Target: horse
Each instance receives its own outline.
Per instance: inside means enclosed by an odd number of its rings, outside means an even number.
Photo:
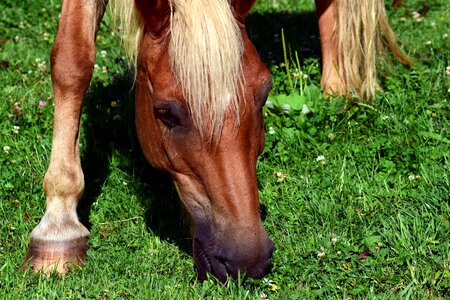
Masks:
[[[264,126],[262,110],[272,86],[271,74],[259,57],[246,32],[245,19],[256,0],[110,0],[72,0],[63,2],[58,30],[51,52],[51,76],[54,93],[54,129],[49,166],[42,185],[46,195],[46,210],[41,220],[31,233],[26,262],[31,263],[34,271],[65,273],[74,265],[82,265],[85,260],[88,247],[89,230],[79,221],[76,210],[84,189],[84,178],[80,160],[79,138],[80,120],[84,94],[88,88],[94,67],[95,39],[106,8],[109,4],[124,33],[124,43],[135,70],[135,110],[137,134],[143,153],[152,166],[170,173],[181,200],[191,220],[193,255],[198,277],[205,280],[211,274],[223,282],[240,274],[253,278],[262,278],[269,271],[274,245],[264,228],[260,217],[256,170],[257,158],[264,148]],[[356,0],[316,0],[322,51],[322,83],[325,93],[348,93],[354,91],[363,98],[374,94],[375,50],[380,33],[376,28],[380,26],[389,45],[400,58],[406,59],[396,45],[394,35],[387,22],[382,0],[360,2]]]

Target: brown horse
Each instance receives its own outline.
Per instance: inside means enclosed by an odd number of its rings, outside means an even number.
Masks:
[[[274,246],[261,224],[256,176],[256,161],[264,146],[264,129],[262,109],[271,88],[271,75],[260,59],[246,32],[244,20],[255,0],[135,0],[133,4],[126,0],[111,1],[125,31],[127,49],[136,66],[136,123],[138,136],[143,152],[152,165],[171,174],[181,199],[192,221],[193,235],[193,254],[199,277],[204,278],[210,273],[223,281],[241,272],[252,278],[260,278],[267,272]],[[78,220],[76,209],[85,187],[79,152],[79,132],[82,101],[93,71],[95,52],[95,37],[108,0],[64,0],[57,35],[51,53],[51,74],[55,98],[54,134],[49,168],[44,179],[47,206],[45,214],[31,234],[27,260],[32,262],[34,270],[67,272],[70,264],[82,264],[86,255],[89,232]],[[334,35],[333,26],[345,26],[336,21],[337,15],[346,13],[338,3],[347,1],[317,0],[323,56],[323,83],[326,92],[346,93],[349,85],[364,96],[372,94],[374,83],[372,79],[361,84],[353,80],[351,71],[340,61],[343,56],[339,51],[339,34]],[[386,24],[382,5],[367,8],[374,11],[372,25]],[[374,66],[368,66],[366,72],[356,74],[364,78],[373,73]],[[375,29],[371,27],[362,30],[376,39]]]

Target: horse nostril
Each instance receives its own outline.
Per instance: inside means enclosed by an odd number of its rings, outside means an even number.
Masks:
[[[233,272],[232,268],[229,263],[229,260],[223,257],[219,256],[215,256],[215,259],[221,264],[225,267],[226,274],[233,275],[234,272]]]
[[[215,256],[215,259],[220,263],[225,265],[227,261],[228,260],[223,257],[219,256]]]

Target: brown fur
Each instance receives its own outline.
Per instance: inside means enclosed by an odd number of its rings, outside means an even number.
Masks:
[[[242,22],[250,7],[247,1],[236,0],[236,20],[229,6],[203,17],[198,30],[213,31],[202,35],[189,29],[185,34],[195,34],[193,45],[206,48],[189,54],[171,48],[187,44],[189,36],[173,38],[174,32],[183,35],[184,31],[170,27],[170,18],[176,22],[188,22],[189,11],[174,5],[179,14],[188,14],[180,18],[171,13],[167,0],[135,0],[141,33],[137,31],[139,51],[133,56],[136,60],[136,123],[138,135],[144,154],[155,167],[168,171],[172,175],[181,198],[192,220],[194,235],[194,256],[200,278],[205,278],[208,271],[224,282],[228,276],[237,277],[239,272],[258,279],[266,273],[273,249],[273,245],[262,225],[258,210],[259,202],[256,177],[256,160],[264,145],[264,132],[262,108],[271,86],[270,75],[247,36]],[[78,220],[76,208],[84,188],[84,180],[80,162],[79,143],[79,131],[82,100],[92,75],[95,53],[94,37],[105,7],[103,0],[65,0],[63,6],[58,32],[52,51],[52,76],[55,98],[55,123],[51,158],[44,182],[47,204],[46,213],[31,235],[29,257],[36,271],[50,272],[53,265],[59,273],[67,272],[66,263],[81,264],[84,260],[89,232]],[[220,96],[222,102],[212,102],[208,109],[218,108],[219,114],[205,115],[204,111],[199,112],[208,121],[217,122],[221,130],[199,126],[190,96],[184,89],[200,88],[204,94],[205,84],[209,90],[204,99],[196,99],[204,102],[213,101]],[[176,55],[188,55],[192,61],[180,60],[193,66],[178,66],[173,61]],[[214,143],[206,143],[201,135],[205,132],[214,132]],[[238,94],[236,90],[241,76],[245,77],[245,88]],[[179,75],[190,68],[194,69],[191,79]],[[232,37],[219,41],[228,28]],[[238,107],[224,111],[222,104]],[[203,38],[211,38],[205,45],[198,42]],[[217,5],[211,0],[210,10]],[[211,51],[216,52],[214,56],[206,57]],[[213,87],[212,80],[221,81]]]

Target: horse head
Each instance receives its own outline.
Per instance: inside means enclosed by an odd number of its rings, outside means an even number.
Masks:
[[[264,127],[262,109],[272,85],[270,73],[259,57],[246,32],[244,20],[254,1],[240,1],[214,0],[202,1],[173,0],[169,1],[135,1],[142,28],[142,34],[137,55],[136,96],[136,122],[138,135],[144,154],[152,165],[171,174],[180,197],[191,219],[193,235],[193,254],[199,277],[204,279],[209,272],[224,282],[228,276],[236,278],[239,272],[253,278],[260,278],[267,272],[274,246],[262,225],[259,210],[259,200],[256,175],[256,161],[264,146]]]

